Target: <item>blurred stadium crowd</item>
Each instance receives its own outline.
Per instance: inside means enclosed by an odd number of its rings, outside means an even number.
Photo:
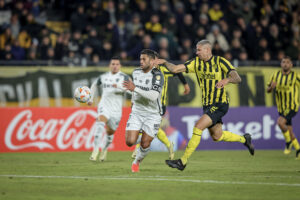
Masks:
[[[138,60],[140,51],[145,48],[149,48],[158,51],[163,58],[186,61],[193,56],[196,42],[206,38],[214,44],[214,53],[225,57],[230,60],[261,60],[265,61],[280,60],[283,56],[288,55],[294,60],[300,59],[300,1],[296,0],[224,0],[220,1],[204,0],[154,0],[150,1],[142,0],[48,0],[0,0],[0,60],[57,60],[66,62],[72,65],[96,64],[103,60],[108,60],[115,55],[119,55],[125,60]],[[59,21],[68,24],[67,28],[56,31],[58,25],[46,25],[50,21]]]

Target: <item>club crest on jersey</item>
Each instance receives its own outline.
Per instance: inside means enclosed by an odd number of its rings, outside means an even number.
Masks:
[[[146,81],[146,83],[147,85],[150,81],[148,78]]]
[[[117,78],[116,81],[117,83],[119,80],[119,78]]]

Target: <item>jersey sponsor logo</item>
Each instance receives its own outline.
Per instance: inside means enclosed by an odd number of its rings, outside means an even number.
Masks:
[[[103,84],[103,88],[114,88],[113,85],[114,84]]]
[[[212,73],[200,73],[199,76],[201,79],[215,79],[216,77],[216,75]]]
[[[143,90],[149,91],[149,88],[143,86],[137,85],[135,86]]]
[[[286,85],[278,85],[277,87],[276,85],[276,90],[281,91],[288,91],[293,88],[290,87],[292,86]]]

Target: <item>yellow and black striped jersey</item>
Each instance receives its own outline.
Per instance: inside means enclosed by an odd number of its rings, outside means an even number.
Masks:
[[[163,75],[164,79],[164,83],[162,91],[161,101],[163,106],[166,106],[167,104],[167,97],[168,83],[168,79],[169,77],[178,76],[180,80],[183,84],[186,84],[186,82],[182,74],[182,73],[175,74],[169,71],[169,69],[164,65],[158,65],[157,69],[158,68],[160,70]]]
[[[292,70],[289,74],[283,74],[281,69],[280,69],[272,75],[269,83],[270,85],[272,81],[277,83],[276,85],[275,92],[275,96],[278,112],[284,114],[284,115],[288,114],[291,110],[297,112],[299,108],[299,95],[300,77],[296,72]]]
[[[200,87],[202,91],[202,95],[203,105],[206,106],[211,105],[215,103],[228,103],[228,100],[225,87],[220,89],[216,88],[216,84],[221,80],[227,77],[228,73],[232,70],[236,70],[231,64],[231,63],[224,58],[219,56],[212,56],[209,60],[205,62],[198,57],[196,57],[188,61],[184,64],[186,68],[186,73],[195,73]]]

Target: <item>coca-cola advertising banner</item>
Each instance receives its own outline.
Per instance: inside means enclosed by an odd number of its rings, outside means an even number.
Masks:
[[[0,134],[0,152],[46,152],[69,151],[91,151],[93,146],[93,136],[95,129],[96,108],[0,108],[1,113]],[[264,107],[241,107],[239,108],[230,108],[223,120],[223,126],[224,130],[228,130],[241,135],[245,133],[251,133],[254,145],[258,149],[283,149],[285,142],[279,128],[276,124],[278,114],[275,107],[268,108]],[[162,121],[161,125],[168,137],[175,144],[175,150],[184,149],[188,141],[191,137],[194,124],[202,115],[202,108],[190,108],[168,107],[168,111]],[[130,108],[123,108],[123,116],[112,143],[109,148],[110,151],[128,151],[134,149],[126,146],[125,141],[125,133],[126,123],[130,112]],[[207,129],[203,133],[201,142],[197,150],[212,149],[246,149],[241,143],[220,142],[214,142],[209,135]],[[151,145],[152,151],[166,151],[164,145],[155,138]],[[296,136],[300,139],[299,133],[300,127],[300,114],[293,118],[293,126]],[[102,142],[104,143],[106,137],[104,132]]]
[[[37,151],[44,152],[69,151],[83,151],[92,150],[93,144],[93,134],[95,130],[95,119],[97,115],[96,109],[78,108],[1,108],[0,141],[0,152],[20,152],[24,151],[29,152]],[[109,150],[118,151],[131,150],[132,148],[127,147],[125,143],[125,129],[127,120],[130,112],[130,108],[124,108],[123,113],[123,117],[117,130],[112,144],[110,145]],[[104,132],[103,139],[106,138]]]

